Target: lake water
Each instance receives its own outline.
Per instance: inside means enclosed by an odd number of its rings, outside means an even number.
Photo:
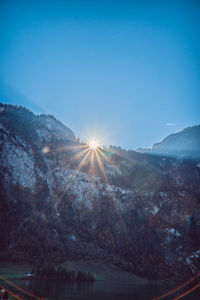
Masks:
[[[151,299],[156,296],[158,296],[171,289],[175,286],[175,284],[169,283],[156,283],[150,282],[146,285],[137,285],[129,283],[120,282],[116,280],[106,281],[97,281],[93,283],[84,283],[80,284],[74,283],[68,283],[61,281],[54,281],[31,279],[33,280],[21,280],[17,279],[13,280],[17,285],[33,293],[38,296],[43,297],[47,300],[114,300],[141,300],[146,300]],[[194,299],[195,300],[200,299],[199,291],[195,291],[188,296],[184,297],[184,300]],[[173,299],[173,296],[164,299]]]

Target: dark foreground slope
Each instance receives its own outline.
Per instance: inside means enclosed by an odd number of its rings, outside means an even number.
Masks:
[[[0,239],[1,243],[0,252],[0,260],[6,260],[11,259],[18,262],[28,261],[34,264],[49,261],[57,263],[64,262],[70,259],[97,259],[111,262],[134,273],[152,278],[186,277],[197,271],[199,267],[200,245],[200,163],[196,160],[182,161],[166,157],[143,154],[132,151],[123,151],[115,147],[101,150],[101,159],[104,172],[98,165],[98,161],[94,160],[95,172],[91,172],[91,168],[89,158],[84,160],[80,152],[83,147],[75,137],[71,130],[51,116],[45,115],[36,116],[25,108],[7,105],[0,105]]]

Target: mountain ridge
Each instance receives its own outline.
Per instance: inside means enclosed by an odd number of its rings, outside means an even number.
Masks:
[[[169,135],[160,142],[153,144],[153,146],[151,149],[147,149],[139,148],[140,149],[136,150],[142,153],[146,153],[158,155],[162,155],[180,158],[183,159],[199,159],[200,157],[200,125],[196,125],[194,126],[188,127],[176,133],[171,134]]]
[[[95,170],[91,174],[91,161],[89,157],[84,160],[84,156],[81,151],[86,145],[81,144],[70,129],[62,126],[54,117],[38,117],[19,107],[6,105],[0,105],[0,218],[0,237],[4,247],[0,252],[0,259],[21,262],[26,261],[36,264],[46,261],[57,263],[64,262],[70,259],[97,259],[111,262],[130,272],[150,278],[182,278],[196,272],[199,268],[198,261],[200,253],[200,202],[200,165],[199,161],[178,160],[174,158],[161,157],[130,151],[122,151],[117,146],[101,150],[101,161],[104,173],[98,163],[98,159],[94,159]]]

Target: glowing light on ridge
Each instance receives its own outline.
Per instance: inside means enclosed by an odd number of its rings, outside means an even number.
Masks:
[[[89,143],[89,148],[92,150],[97,150],[99,146],[99,142],[98,144],[97,140],[90,140]]]

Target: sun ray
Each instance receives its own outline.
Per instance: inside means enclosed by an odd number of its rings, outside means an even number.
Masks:
[[[73,151],[71,150],[75,150],[79,149],[78,150],[82,149],[86,148],[84,149],[88,148],[88,145],[84,144],[86,145],[74,145],[68,146],[66,145],[58,147],[55,149],[54,150],[51,144],[49,144],[44,146],[43,145],[42,151],[44,154],[49,153],[54,153],[68,150]]]
[[[103,149],[99,148],[97,150],[100,155],[103,156],[103,157],[106,161],[110,163],[110,161],[109,157],[105,155],[105,153],[101,150]]]
[[[74,173],[69,180],[67,184],[67,185],[74,181],[78,174],[81,169],[88,159],[88,173],[88,174],[92,176],[97,172],[96,166],[97,167],[98,166],[100,172],[105,181],[109,184],[104,164],[105,164],[105,161],[109,163],[110,163],[110,159],[109,158],[100,147],[99,141],[95,139],[91,139],[87,144],[75,145],[68,145],[62,146],[56,149],[52,149],[50,144],[49,147],[49,152],[54,152],[65,151],[69,150],[68,156],[64,157],[63,162],[63,166],[66,166],[70,164],[73,164]]]
[[[100,154],[100,155],[104,157],[106,161],[110,164],[112,164],[118,173],[122,173],[121,172],[117,166],[111,162],[110,158],[103,152],[101,148],[98,148],[97,150]]]
[[[77,149],[86,148],[89,146],[86,144],[82,145],[75,145],[69,146],[65,146],[65,148],[70,149]]]
[[[88,149],[88,148],[81,151],[75,155],[74,154],[71,158],[67,159],[64,163],[63,161],[63,167],[67,167],[68,166],[74,162],[74,163],[78,162],[81,158],[82,160],[82,158],[88,150]]]
[[[68,162],[79,160],[81,157],[82,156],[88,151],[88,148],[87,148],[83,150],[82,150],[71,158]]]
[[[86,162],[87,172],[92,179],[95,174],[97,174],[99,168],[100,173],[105,181],[109,184],[104,164],[106,160],[106,162],[110,163],[110,159],[104,152],[101,148],[99,143],[95,138],[87,143],[79,145],[67,145],[61,146],[55,149],[50,145],[48,145],[48,152],[52,152],[57,153],[55,152],[67,151],[63,154],[69,156],[63,156],[63,167],[67,166],[74,162],[72,166],[72,170],[73,170],[66,183],[66,187],[65,191],[61,192],[56,202],[56,208],[60,202],[66,191],[70,186],[76,179],[82,167]],[[95,186],[95,180],[91,180],[91,198],[94,196]]]
[[[90,175],[94,175],[95,171],[95,166],[94,162],[95,158],[95,151],[92,151],[90,160],[90,164],[89,173]]]
[[[87,159],[91,151],[91,149],[88,149],[88,151],[85,155],[84,157],[79,164],[76,170],[80,171],[78,170],[80,170]]]
[[[99,155],[97,151],[95,153],[97,160],[100,170],[101,171],[106,182],[107,183],[109,184],[108,178],[107,178],[103,164]]]
[[[82,160],[81,160],[79,164],[74,171],[74,175],[72,176],[68,182],[68,187],[70,183],[71,184],[76,178],[83,165],[87,159],[91,151],[90,149],[87,149],[88,152],[87,152]]]

